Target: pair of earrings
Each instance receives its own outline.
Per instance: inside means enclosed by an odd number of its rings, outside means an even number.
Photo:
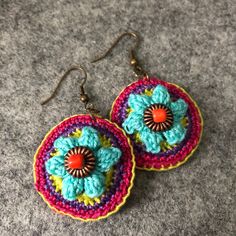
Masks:
[[[88,114],[80,114],[67,118],[49,131],[36,152],[34,160],[34,176],[36,189],[45,201],[53,210],[80,220],[89,221],[105,218],[119,210],[129,196],[133,183],[135,166],[140,169],[161,171],[175,168],[186,162],[196,149],[200,141],[203,125],[203,121],[198,106],[185,90],[174,84],[166,82],[156,78],[150,78],[147,73],[143,70],[135,56],[135,49],[138,45],[139,39],[135,33],[125,32],[117,39],[109,50],[93,63],[107,56],[115,45],[125,36],[131,36],[136,40],[136,44],[130,51],[130,63],[138,80],[126,87],[118,96],[113,103],[110,115],[110,120],[104,119],[97,115],[98,112],[89,101],[89,97],[83,89],[87,78],[86,71],[80,66],[71,67],[62,77],[56,89],[44,103],[50,100],[54,95],[61,82],[72,70],[81,70],[84,74],[80,88],[80,100],[85,104],[85,108]]]

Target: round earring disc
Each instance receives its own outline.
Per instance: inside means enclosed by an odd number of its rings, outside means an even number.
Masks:
[[[159,85],[163,86],[169,93],[171,102],[174,102],[181,98],[187,105],[187,109],[186,114],[180,122],[185,132],[185,138],[180,142],[173,145],[168,143],[164,134],[164,131],[159,133],[162,139],[159,143],[160,147],[160,151],[154,153],[147,151],[147,147],[143,141],[144,135],[142,136],[141,126],[147,128],[140,120],[140,125],[133,126],[138,130],[132,130],[128,136],[131,138],[131,141],[134,148],[134,152],[136,160],[136,166],[138,169],[162,171],[176,168],[187,161],[197,148],[201,138],[203,127],[203,121],[200,110],[196,103],[184,89],[174,84],[163,81],[156,78],[143,78],[127,86],[118,96],[114,101],[110,115],[111,121],[117,123],[120,127],[124,126],[124,122],[132,112],[136,112],[135,109],[130,107],[129,100],[131,94],[143,96],[152,98],[153,90]],[[145,116],[145,108],[142,114],[139,110],[139,116]],[[155,125],[150,122],[148,122],[149,128],[153,126]],[[151,115],[146,113],[146,116],[144,120],[148,118],[147,115]],[[142,105],[146,105],[144,100]],[[132,106],[138,106],[137,104]]]
[[[135,160],[132,147],[129,139],[125,134],[123,130],[109,120],[103,119],[97,116],[83,115],[75,115],[64,120],[49,131],[40,145],[34,157],[34,178],[35,186],[38,192],[49,207],[59,213],[84,221],[92,221],[105,218],[118,211],[125,202],[130,193],[133,184],[135,164]],[[87,175],[71,175],[67,172],[68,163],[63,163],[68,156],[74,155],[68,166],[75,168],[80,167],[88,168],[92,161],[87,162],[87,166],[75,157],[82,158],[79,154],[83,154],[85,158],[95,157],[95,165]],[[89,136],[79,140],[83,135],[83,130],[85,126],[93,129],[98,135],[95,137]],[[104,191],[98,196],[92,197],[100,181],[105,185],[100,187]],[[108,163],[113,157],[114,161],[118,152],[119,158],[110,169]],[[62,151],[65,151],[63,144],[72,146],[68,155]],[[73,147],[72,143],[83,143],[82,151],[77,147]],[[70,198],[73,193],[73,199],[66,199],[63,194]],[[49,160],[56,157],[53,165]],[[57,149],[60,140],[61,149]],[[94,157],[87,148],[92,150]],[[73,184],[67,181],[73,179]],[[55,165],[59,165],[55,172]],[[69,139],[74,142],[69,141],[65,143]],[[53,172],[57,174],[49,174]],[[76,183],[78,185],[75,189]]]

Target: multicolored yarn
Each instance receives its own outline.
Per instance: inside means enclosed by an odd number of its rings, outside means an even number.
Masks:
[[[161,85],[157,85],[154,89],[151,96],[135,94],[130,94],[128,101],[128,105],[132,110],[122,124],[122,126],[126,132],[126,133],[131,134],[138,133],[142,142],[143,142],[145,146],[147,151],[153,153],[153,154],[158,153],[161,151],[160,143],[165,139],[169,145],[174,145],[181,142],[184,138],[186,133],[186,128],[184,128],[181,122],[185,115],[187,110],[187,105],[181,98],[174,102],[171,102],[170,95],[165,87]],[[154,104],[155,108],[163,107],[163,109],[158,109],[166,112],[164,108],[169,110],[171,119],[168,124],[171,128],[164,131],[154,131],[149,128],[145,123],[145,111]],[[155,123],[156,122],[152,122],[151,118],[147,118],[150,124],[154,128],[159,129],[157,124],[155,128]],[[165,129],[163,128],[168,126],[167,125],[164,126],[159,128]],[[151,117],[151,111],[148,111]]]
[[[111,120],[125,129],[131,139],[135,152],[137,168],[148,170],[168,170],[177,167],[187,161],[196,149],[200,141],[203,127],[203,122],[199,108],[189,95],[183,89],[176,85],[154,78],[143,78],[131,84],[124,89],[116,99],[113,104],[111,112]],[[170,129],[164,132],[153,132],[145,125],[144,114],[146,108],[155,103],[167,104],[173,114],[174,118],[172,129]]]
[[[125,134],[118,126],[111,122],[97,116],[83,115],[76,115],[65,120],[52,129],[46,136],[35,154],[34,169],[35,186],[37,190],[49,207],[61,214],[69,215],[74,218],[86,221],[96,220],[104,218],[116,212],[125,202],[130,193],[133,183],[135,164],[133,150],[129,140]],[[81,183],[81,178],[75,178],[67,173],[64,166],[60,164],[64,161],[63,156],[67,153],[68,149],[78,145],[78,143],[93,150],[96,154],[96,158],[102,156],[103,162],[96,162],[96,166],[93,172],[87,178],[87,187]],[[65,182],[65,186],[63,189],[63,182]]]
[[[118,148],[114,147],[110,147],[106,148],[102,147],[100,141],[98,131],[88,126],[82,128],[81,134],[79,138],[64,137],[60,137],[54,141],[54,147],[60,152],[55,156],[46,161],[45,165],[47,172],[51,175],[57,176],[62,178],[62,194],[65,199],[70,200],[74,200],[84,191],[87,196],[91,198],[99,197],[103,193],[105,189],[105,176],[101,173],[108,172],[112,166],[118,162],[122,153]],[[81,146],[86,147],[93,151],[96,158],[95,166],[95,170],[87,176],[83,178],[78,178],[70,175],[65,166],[65,156],[70,149]]]

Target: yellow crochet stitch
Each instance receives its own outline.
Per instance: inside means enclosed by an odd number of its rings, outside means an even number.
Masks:
[[[87,195],[83,193],[84,194],[79,195],[77,199],[78,201],[78,202],[82,203],[83,202],[86,206],[91,205],[93,206],[95,203],[100,203],[100,201],[101,203],[100,198],[91,198],[87,196]]]
[[[141,138],[139,133],[135,133],[134,136],[135,141],[136,143],[140,143],[141,142]]]
[[[108,138],[104,135],[102,135],[98,138],[100,138],[101,144],[103,147],[111,147],[111,143],[109,138]]]
[[[75,129],[77,130],[68,136],[75,138],[79,138],[81,136],[82,132],[80,129]]]
[[[60,154],[60,153],[56,148],[53,153],[52,151],[50,154],[51,157],[55,156],[59,156]]]
[[[185,117],[181,120],[181,124],[185,127],[189,126],[188,125],[188,119],[189,118]]]
[[[62,178],[57,176],[52,176],[54,175],[50,176],[50,180],[52,181],[52,185],[55,187],[55,191],[57,192],[61,191],[62,187]]]
[[[130,107],[126,109],[127,114],[129,114],[133,111],[132,110]]]
[[[153,92],[153,89],[150,90],[146,89],[145,88],[144,94],[148,96],[152,96]]]
[[[85,205],[92,205],[92,206],[96,203],[100,203],[100,198],[92,198],[88,197],[85,193],[81,194],[80,194],[77,199],[80,202],[84,202]],[[53,176],[54,175],[50,176],[50,180],[52,181],[52,185],[55,187],[55,191],[58,192],[62,190],[62,179],[61,177]],[[107,190],[110,186],[112,180],[113,170],[113,168],[106,173],[106,177],[105,182],[106,188]]]

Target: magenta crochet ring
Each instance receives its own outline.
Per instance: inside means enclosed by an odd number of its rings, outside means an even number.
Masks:
[[[127,86],[119,95],[114,102],[112,108],[110,116],[112,121],[125,129],[131,139],[131,142],[134,148],[134,152],[136,160],[136,166],[140,169],[161,171],[175,168],[186,162],[197,148],[201,138],[203,126],[203,120],[198,106],[186,91],[178,86],[155,78],[143,78]],[[151,100],[151,105],[146,101],[150,101],[147,99],[152,99],[153,93],[158,93],[159,90],[158,100],[163,101],[168,98],[173,103],[178,100],[179,105],[184,104],[185,110],[184,116],[179,119],[179,130],[174,130],[174,135],[172,131],[164,132],[174,126],[176,121],[176,117],[172,113],[171,109],[162,104],[154,104],[153,100]],[[152,152],[147,150],[153,147],[147,146],[157,142],[160,147]],[[175,139],[180,141],[177,143],[171,142]],[[176,109],[177,105],[178,104],[174,104],[176,111],[182,113]],[[144,132],[149,128],[148,134]],[[178,134],[181,137],[173,137]],[[140,109],[137,114],[136,109]],[[146,138],[146,143],[142,140]],[[167,140],[171,140],[170,144]],[[141,115],[141,118],[136,118]],[[148,135],[153,134],[154,136]],[[160,123],[155,123],[156,121]]]
[[[38,149],[34,158],[34,176],[35,186],[38,192],[49,207],[59,213],[78,219],[85,221],[91,221],[105,218],[118,211],[125,202],[133,185],[135,163],[133,151],[129,138],[125,134],[123,130],[109,120],[103,119],[97,116],[83,115],[76,115],[66,119],[53,128],[45,137]]]

